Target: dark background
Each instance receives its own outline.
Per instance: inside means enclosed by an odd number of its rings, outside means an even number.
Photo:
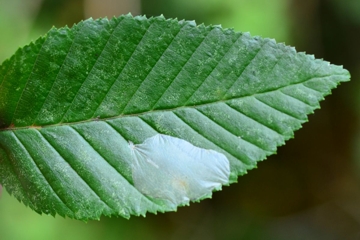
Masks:
[[[100,222],[92,221],[85,223],[59,217],[41,216],[19,203],[4,191],[0,203],[0,240],[36,239],[198,239],[360,239],[360,130],[359,126],[360,108],[360,88],[359,84],[360,66],[360,0],[354,0],[145,0],[141,1],[131,0],[118,1],[114,0],[31,0],[0,0],[0,62],[11,56],[17,48],[46,33],[53,25],[60,27],[73,24],[89,17],[117,16],[131,11],[134,15],[141,14],[152,16],[163,14],[168,18],[195,20],[199,24],[220,24],[224,27],[233,27],[238,31],[250,31],[252,35],[274,38],[278,41],[294,46],[299,51],[303,51],[336,64],[342,65],[352,73],[352,81],[342,85],[321,103],[321,109],[316,111],[295,135],[295,139],[289,140],[286,145],[279,148],[277,154],[258,164],[258,168],[239,178],[239,182],[214,194],[213,198],[181,208],[176,212],[155,215],[149,214],[146,218],[133,217],[129,220],[118,218],[102,218]]]

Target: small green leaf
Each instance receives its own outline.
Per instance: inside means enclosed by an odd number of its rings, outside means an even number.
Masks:
[[[272,40],[256,37],[215,26],[197,25],[193,22],[170,19],[126,16],[110,19],[86,20],[70,28],[51,29],[45,36],[22,48],[0,66],[0,183],[19,200],[39,213],[57,214],[83,220],[98,219],[101,215],[116,216],[144,215],[147,211],[152,212],[176,210],[177,205],[188,204],[188,200],[196,201],[209,196],[223,184],[236,182],[237,177],[256,167],[257,162],[276,152],[277,147],[284,144],[319,105],[319,101],[341,82],[349,80],[350,74],[341,67],[332,65]]]

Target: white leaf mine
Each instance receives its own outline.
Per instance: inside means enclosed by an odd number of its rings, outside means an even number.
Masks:
[[[152,198],[165,200],[173,207],[186,204],[191,200],[196,200],[210,196],[214,189],[220,189],[222,185],[229,182],[230,169],[229,162],[225,155],[218,152],[197,147],[182,139],[166,135],[159,134],[145,140],[142,144],[134,144],[130,142],[130,146],[134,162],[132,168],[132,175],[135,187],[142,193]]]

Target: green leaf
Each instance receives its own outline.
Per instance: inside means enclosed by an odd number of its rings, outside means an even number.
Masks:
[[[272,40],[256,37],[215,26],[197,25],[193,22],[170,19],[126,16],[110,19],[87,20],[69,28],[51,29],[45,36],[22,48],[0,66],[0,183],[19,200],[39,213],[57,214],[83,220],[98,219],[101,215],[116,216],[144,215],[147,211],[152,212],[176,210],[177,205],[187,205],[189,199],[197,201],[210,196],[212,191],[219,189],[220,185],[236,182],[237,177],[256,167],[257,162],[276,152],[277,147],[284,144],[319,105],[319,101],[341,82],[349,80],[350,74],[341,67],[332,65]]]

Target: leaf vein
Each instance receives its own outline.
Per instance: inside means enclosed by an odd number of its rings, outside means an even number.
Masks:
[[[223,151],[236,159],[237,159],[243,163],[243,164],[248,165],[246,162],[246,161],[240,159],[229,152],[217,144],[207,137],[200,133],[201,132],[197,130],[193,127],[181,117],[182,116],[175,112],[174,111],[174,115],[179,118],[182,122],[195,132],[199,135],[212,143],[217,147]]]
[[[150,23],[147,29],[140,40],[137,44],[137,45],[132,53],[130,57],[127,61],[123,68],[121,70],[118,75],[113,82],[108,90],[104,95],[104,96],[101,101],[100,101],[98,106],[95,110],[93,114],[92,118],[97,117],[95,116],[97,111],[100,107],[105,99],[106,98],[113,87],[118,80],[119,76],[120,77],[124,70],[132,59],[135,53],[136,52],[137,52],[139,46],[143,40],[145,36],[146,35],[153,24],[154,23]]]
[[[37,162],[36,162],[34,158],[27,149],[24,145],[22,141],[20,139],[16,134],[14,131],[13,134],[15,138],[19,143],[19,146],[21,146],[30,158],[36,167],[39,172],[43,177],[46,182],[47,182],[49,187],[55,195],[57,199],[59,199],[64,206],[74,214],[74,212],[66,203],[59,195],[54,189],[49,181],[39,167]]]
[[[39,131],[39,132],[49,145],[50,146],[55,150],[58,154],[69,166],[76,174],[89,188],[98,198],[104,205],[110,209],[114,209],[107,205],[107,204],[96,192],[90,185],[72,166],[69,161],[66,160],[65,157],[63,157],[53,144],[46,138],[47,137],[40,132],[42,131]]]
[[[92,66],[90,71],[88,71],[88,73],[86,77],[75,95],[74,96],[71,103],[68,107],[64,114],[63,115],[61,120],[59,121],[61,122],[63,121],[69,111],[71,111],[71,108],[76,98],[80,92],[82,88],[89,78],[89,77],[94,69],[94,68],[98,62],[98,61],[102,56],[104,52],[104,51],[108,45],[109,42],[115,31],[119,26],[123,19],[122,20],[118,22],[118,23],[113,29],[111,32],[111,34],[110,32],[106,30],[110,35],[105,44],[101,52]]]
[[[5,81],[6,83],[6,78],[11,69],[10,65],[9,65],[6,71],[6,73],[5,73],[0,85],[0,92],[2,87],[4,83]],[[0,65],[2,66],[0,67],[4,66],[6,61]],[[11,59],[7,60],[10,61],[10,60]],[[1,68],[0,70],[1,72]]]
[[[155,131],[155,132],[159,133],[161,132],[156,129],[142,118],[143,117],[138,116],[140,117],[136,117],[143,122]]]
[[[256,122],[262,126],[282,136],[283,136],[282,133],[281,133],[277,130],[270,127],[262,123],[256,119],[242,112],[238,109],[232,106],[228,103],[226,103],[227,105],[236,111],[252,120]]]
[[[301,122],[305,121],[304,120],[297,117],[293,115],[291,115],[291,114],[279,109],[276,107],[270,105],[266,102],[262,100],[255,96],[254,99],[259,102],[265,105],[271,109],[272,110],[276,112],[279,112],[288,116],[292,118]]]
[[[239,136],[238,136],[233,133],[225,126],[221,124],[217,121],[214,120],[214,119],[207,115],[203,112],[196,108],[194,109],[198,111],[198,112],[207,118],[212,122],[223,129],[230,134],[235,137],[238,138]],[[269,153],[269,151],[252,142],[241,136],[240,135],[241,139],[250,144],[256,147],[260,150],[266,152],[264,153]]]
[[[45,39],[42,44],[38,53],[37,54],[36,60],[34,62],[34,66],[33,64],[32,69],[26,81],[26,83],[19,98],[15,109],[13,113],[12,119],[11,120],[12,125],[15,117],[20,103],[23,95],[28,85],[30,77],[32,76],[33,72],[38,61],[38,59],[40,55],[41,50],[42,50],[44,45],[46,41],[46,39]]]
[[[182,66],[177,74],[172,80],[166,88],[162,94],[153,105],[151,108],[153,111],[157,104],[162,98],[168,90],[178,77],[180,74],[184,69],[184,68],[187,64],[192,58],[192,57],[197,51],[201,45],[202,45],[209,35],[214,29],[213,29],[207,33],[207,34],[202,40],[191,55],[188,58]]]
[[[319,77],[316,77],[307,81],[305,81],[301,83],[304,87],[319,93],[322,95],[325,93],[322,93],[322,92],[318,90],[305,85],[305,83],[306,83],[311,80],[313,80]],[[332,76],[330,75],[326,76],[324,76],[324,78],[327,77]]]
[[[244,72],[245,72],[248,67],[255,59],[261,51],[266,44],[268,42],[263,42],[261,46],[250,60],[245,66],[243,69],[239,74],[235,80],[225,93],[223,95],[221,99],[224,99],[227,94],[231,89],[237,82],[241,77]]]
[[[153,72],[156,67],[156,66],[163,56],[165,52],[169,49],[170,46],[176,38],[181,31],[185,25],[185,23],[174,36],[171,41],[161,55],[157,60],[155,64],[148,73],[142,81],[140,85],[138,87],[134,92],[130,98],[130,99],[120,114],[120,115],[125,111],[127,106],[131,103],[131,101],[141,87],[144,82],[146,82],[148,76]]]
[[[300,102],[305,105],[311,108],[312,110],[314,107],[300,99],[290,95],[286,93],[284,93],[280,88],[279,92],[287,97],[295,100],[296,101]]]
[[[139,113],[130,114],[122,115],[118,115],[110,117],[104,118],[98,119],[100,118],[92,118],[85,120],[58,124],[60,123],[44,125],[42,127],[64,126],[67,125],[72,124],[76,124],[88,122],[96,120],[97,121],[101,120],[102,121],[117,119],[122,117],[135,116],[139,116],[144,115],[150,113],[165,111],[173,111],[186,108],[192,108],[210,105],[215,103],[215,102],[205,102],[205,103],[194,106],[181,106],[167,109],[151,110],[145,112]],[[256,93],[242,96],[237,96],[222,100],[216,101],[217,104],[222,102],[226,103],[232,100],[243,99],[249,97],[254,97],[254,96],[263,94],[280,90],[286,87],[300,85],[302,85],[307,88],[323,95],[323,93],[321,92],[305,86],[303,83],[310,81],[317,78],[325,78],[329,76],[321,76],[317,77],[314,77],[304,81],[287,86],[283,86],[273,89],[268,90],[261,92]],[[2,131],[14,130],[14,127],[9,127],[4,129],[0,129],[0,133]],[[28,126],[24,126],[26,127],[16,127],[16,129],[26,129],[30,127]],[[339,76],[344,76],[340,74],[339,74],[338,75]],[[333,76],[337,76],[337,75],[332,75]]]
[[[201,87],[211,75],[217,68],[223,59],[229,54],[231,49],[233,49],[234,46],[237,42],[243,35],[242,34],[234,41],[226,52],[217,63],[215,67],[212,70],[206,77],[202,83],[195,89],[191,95],[187,100],[184,105],[187,105],[190,100],[192,96],[194,96]]]
[[[18,172],[15,168],[14,165],[16,164],[9,164],[13,172],[17,177],[17,179],[19,182],[23,191],[22,192],[26,194],[24,196],[28,202],[21,200],[22,201],[25,203],[29,203],[29,206],[30,204],[32,208],[36,209],[34,202],[31,199],[29,195],[28,191],[26,191],[23,183],[21,180],[22,178]],[[14,135],[14,131],[10,131],[12,132],[12,135]],[[5,185],[2,185],[6,187],[8,186],[3,183]],[[6,154],[9,156],[9,153]]]
[[[35,125],[47,101],[54,87],[55,86],[58,79],[59,75],[61,72],[69,55],[74,44],[75,42],[77,32],[78,34],[79,29],[77,29],[77,30],[73,37],[72,42],[64,59],[61,65],[53,83],[47,95],[44,99],[44,101],[38,112],[36,118],[35,116],[34,121],[32,125]]]
[[[93,150],[110,166],[126,181],[129,185],[130,186],[134,189],[144,197],[152,203],[156,205],[158,205],[150,199],[145,195],[143,194],[128,181],[117,168],[110,163],[106,158],[106,157],[101,154],[86,138],[76,129],[72,127],[71,127]],[[106,122],[104,122],[108,125],[118,134],[123,138],[123,136],[110,124]]]

